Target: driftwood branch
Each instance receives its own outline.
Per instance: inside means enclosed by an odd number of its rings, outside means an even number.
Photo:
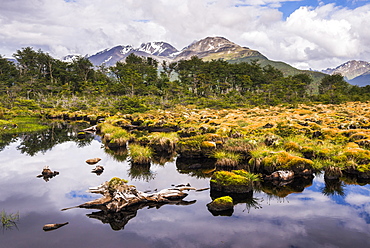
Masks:
[[[96,193],[104,195],[101,198],[81,204],[75,207],[82,208],[88,208],[101,209],[105,211],[114,212],[118,212],[132,206],[139,204],[145,204],[150,205],[150,203],[167,204],[181,204],[181,200],[187,196],[188,194],[182,191],[197,190],[197,189],[188,185],[184,186],[176,187],[171,188],[152,193],[148,193],[142,192],[137,190],[135,186],[126,184],[123,180],[119,181],[113,181],[111,180],[104,183],[97,187],[93,187],[89,189],[89,193]],[[70,208],[65,208],[64,211]]]

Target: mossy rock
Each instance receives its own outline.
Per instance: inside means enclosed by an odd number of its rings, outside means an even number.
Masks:
[[[233,209],[233,199],[229,196],[222,196],[224,197],[220,197],[207,204],[207,207],[209,211],[213,212],[213,211],[217,212],[224,211],[228,210]]]
[[[239,193],[245,193],[249,192],[253,190],[253,181],[257,181],[259,180],[257,175],[244,171],[238,170],[236,171],[218,171],[214,173],[210,181],[211,189],[222,192]]]

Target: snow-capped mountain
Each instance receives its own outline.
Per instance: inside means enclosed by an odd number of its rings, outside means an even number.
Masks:
[[[74,61],[74,60],[80,56],[82,55],[74,54],[73,55],[69,55],[65,56],[62,58],[61,57],[61,61],[70,63]]]
[[[326,69],[321,72],[332,75],[333,74],[340,74],[346,78],[347,80],[351,80],[365,73],[370,71],[370,63],[365,61],[361,61],[351,60],[333,69],[331,68]]]
[[[94,55],[88,57],[89,60],[95,65],[103,65],[110,66],[115,65],[117,61],[121,61],[125,59],[128,55],[134,51],[134,48],[130,45],[126,45],[128,46],[117,46],[110,49],[106,49],[97,53]]]
[[[346,81],[354,85],[364,86],[365,85],[369,85],[370,83],[370,63],[365,61],[361,61],[351,60],[335,68],[329,68],[321,72],[332,75],[335,74],[340,74],[344,77]]]
[[[115,65],[117,61],[123,61],[129,54],[133,53],[136,55],[146,57],[152,57],[161,63],[163,60],[170,61],[176,61],[184,59],[189,59],[193,56],[196,56],[204,60],[219,59],[224,59],[226,60],[250,57],[262,59],[268,59],[257,51],[244,47],[242,47],[222,37],[207,37],[207,38],[194,42],[180,51],[171,45],[165,42],[154,42],[142,43],[137,49],[130,45],[124,46],[118,46],[98,52],[98,53],[87,58],[95,65],[100,65],[104,64],[107,66],[111,66]]]
[[[159,56],[169,57],[173,57],[178,51],[176,48],[169,44],[164,42],[150,42],[146,43],[142,43],[138,49],[135,49],[138,51],[145,52],[152,55]]]
[[[178,51],[178,50],[171,45],[167,43],[163,42],[150,42],[141,44],[139,48],[135,48],[131,45],[121,46],[117,46],[110,49],[106,49],[95,54],[87,58],[95,65],[100,65],[111,66],[115,65],[119,61],[124,61],[127,56],[132,53],[139,56],[148,57],[152,57],[159,61],[167,60],[173,57]]]

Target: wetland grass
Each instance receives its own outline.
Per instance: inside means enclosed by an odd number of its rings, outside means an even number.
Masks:
[[[213,156],[217,161],[216,162],[216,166],[225,167],[236,167],[242,159],[242,155],[237,153],[225,151],[216,151]]]
[[[13,229],[11,228],[16,227],[18,230],[17,223],[19,220],[19,212],[15,213],[16,214],[12,213],[9,214],[4,211],[6,210],[2,210],[0,213],[0,215],[2,226],[3,231],[6,230]]]
[[[153,151],[150,147],[146,147],[138,144],[130,144],[129,147],[129,155],[133,164],[138,164],[142,165],[146,164],[150,164],[151,160],[151,158],[153,155]]]

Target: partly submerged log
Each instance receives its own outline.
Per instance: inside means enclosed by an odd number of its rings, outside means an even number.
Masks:
[[[167,189],[152,193],[148,193],[142,192],[137,190],[135,186],[127,184],[127,181],[119,178],[112,178],[111,180],[104,183],[97,187],[90,188],[88,192],[94,193],[98,193],[104,196],[96,200],[90,201],[77,206],[79,208],[88,208],[101,209],[105,211],[114,212],[118,212],[136,204],[149,203],[169,204],[178,203],[189,194],[182,191],[189,190],[197,190],[189,185],[179,187],[175,187]],[[70,208],[68,208],[61,210],[66,210]]]
[[[44,231],[51,231],[59,228],[65,225],[69,224],[69,222],[65,222],[65,223],[48,224],[44,225],[43,228]]]
[[[97,125],[93,125],[95,126],[92,126],[82,130],[80,131],[89,132],[96,132],[97,130]]]

